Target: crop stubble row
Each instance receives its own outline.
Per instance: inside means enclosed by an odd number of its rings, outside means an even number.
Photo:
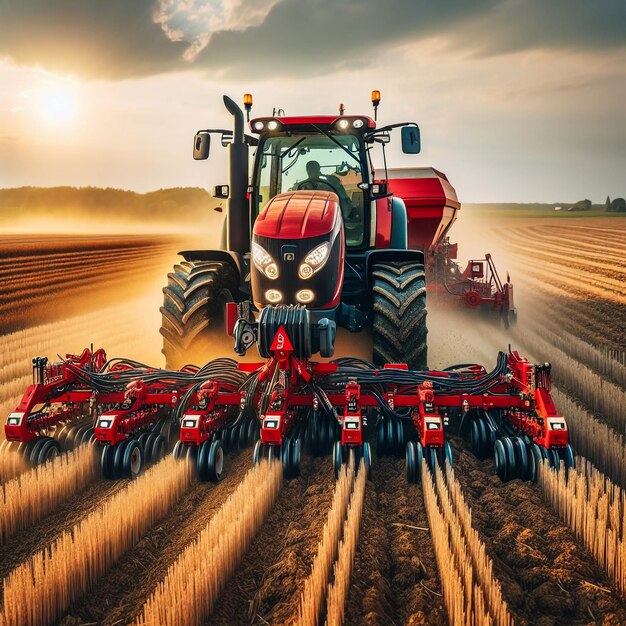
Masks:
[[[227,580],[231,577],[250,541],[268,513],[278,494],[282,479],[282,466],[279,462],[268,463],[264,461],[249,471],[236,490],[215,514],[205,528],[192,542],[169,569],[165,578],[145,603],[141,614],[136,621],[137,626],[157,626],[162,623],[174,626],[201,624],[212,612],[215,602]]]
[[[502,598],[500,583],[494,578],[492,561],[486,554],[484,545],[471,524],[471,516],[453,472],[449,466],[445,480],[439,467],[435,466],[435,478],[434,482],[424,460],[422,464],[422,479],[423,493],[431,531],[450,624],[512,626],[512,620],[506,603]]]
[[[61,502],[79,491],[96,478],[96,465],[95,452],[92,446],[85,445],[70,453],[61,455],[46,465],[34,468],[0,487],[0,543],[4,543],[18,531],[32,525],[41,519]]]
[[[49,548],[34,555],[11,572],[4,581],[3,598],[3,611],[0,617],[0,623],[13,626],[39,626],[53,622],[77,598],[89,589],[133,543],[137,541],[149,526],[166,512],[189,485],[190,473],[187,466],[167,457],[78,523],[73,529],[64,532]]]
[[[588,461],[582,457],[577,457],[576,469],[568,472],[556,470],[544,462],[540,468],[538,484],[549,504],[582,542],[593,556],[599,566],[608,574],[623,597],[626,597],[626,543],[624,539],[626,524],[625,493],[621,488],[614,484]]]

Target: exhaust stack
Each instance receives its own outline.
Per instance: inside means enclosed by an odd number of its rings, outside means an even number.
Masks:
[[[230,196],[227,218],[227,242],[228,250],[242,254],[250,251],[250,210],[247,196],[248,178],[248,146],[245,140],[244,129],[244,114],[241,108],[228,96],[224,95],[223,100],[226,108],[234,118],[233,141],[229,146],[229,174]]]

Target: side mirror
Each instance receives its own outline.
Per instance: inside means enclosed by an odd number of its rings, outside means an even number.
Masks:
[[[410,126],[405,126],[401,128],[401,140],[403,153],[408,154],[418,154],[421,150],[421,146],[420,131],[418,125],[412,125]]]
[[[225,199],[229,199],[229,185],[219,185],[214,187],[212,191],[212,195],[214,198]]]
[[[204,160],[208,159],[209,154],[210,150],[210,134],[206,132],[199,132],[194,136],[193,159],[196,160]]]

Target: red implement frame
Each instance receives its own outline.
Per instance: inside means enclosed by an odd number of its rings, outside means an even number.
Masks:
[[[104,350],[93,353],[86,349],[80,357],[69,355],[65,361],[41,369],[41,381],[29,387],[15,412],[9,415],[4,430],[9,441],[27,442],[53,426],[85,415],[87,409],[95,416],[95,436],[98,441],[114,445],[173,411],[184,398],[186,404],[181,419],[180,441],[199,446],[245,405],[246,393],[232,384],[208,380],[189,394],[191,383],[177,383],[168,378],[151,383],[135,380],[118,391],[100,392],[84,382],[81,372],[94,371],[103,361]],[[466,412],[472,409],[500,409],[503,418],[521,434],[526,434],[537,444],[546,448],[562,448],[568,444],[568,430],[564,418],[558,415],[550,394],[550,366],[536,366],[513,350],[507,356],[507,372],[499,377],[484,394],[442,392],[430,380],[417,385],[388,382],[390,371],[406,371],[406,365],[392,364],[371,372],[377,377],[385,371],[383,401],[390,410],[408,407],[420,442],[425,446],[440,447],[444,446],[444,419],[451,408]],[[324,390],[326,376],[341,371],[338,363],[317,363],[296,357],[283,327],[276,334],[277,339],[272,347],[273,356],[266,363],[239,363],[240,371],[258,374],[259,382],[270,383],[266,392],[269,402],[263,403],[262,392],[255,392],[254,407],[267,406],[260,414],[262,444],[281,445],[302,418],[302,409],[319,407],[319,400],[310,389],[310,383]],[[364,408],[381,406],[381,397],[359,383],[356,377],[348,380],[338,392],[336,384],[325,394],[342,426],[341,444],[351,446],[363,445]],[[461,370],[464,381],[478,380],[486,374],[484,368],[475,366],[456,371],[429,371],[428,376],[442,379],[458,377]],[[129,367],[121,364],[108,370],[112,377]]]

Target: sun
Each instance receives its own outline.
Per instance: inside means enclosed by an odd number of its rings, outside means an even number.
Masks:
[[[68,90],[56,90],[48,92],[43,95],[41,103],[44,116],[50,123],[59,124],[70,122],[75,116],[76,112],[76,99],[74,94]]]

